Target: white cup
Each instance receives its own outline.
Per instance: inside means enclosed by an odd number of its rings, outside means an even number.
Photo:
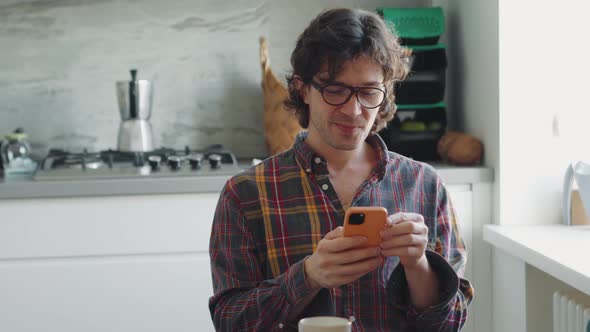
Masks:
[[[301,332],[351,332],[351,328],[352,324],[349,320],[341,317],[325,316],[320,316],[316,317],[310,317],[301,319],[298,324],[298,331]]]

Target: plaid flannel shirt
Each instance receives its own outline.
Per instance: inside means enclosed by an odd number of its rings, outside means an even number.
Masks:
[[[361,186],[352,201],[352,206],[384,206],[390,214],[402,211],[420,213],[429,229],[429,238],[426,255],[439,280],[440,294],[438,303],[420,312],[412,306],[404,271],[398,257],[387,257],[380,267],[355,281],[337,288],[322,289],[295,321],[287,321],[290,310],[311,292],[306,284],[303,266],[304,259],[313,253],[319,241],[330,231],[343,223],[344,210],[330,182],[326,161],[305,143],[306,132],[299,134],[291,150],[272,157],[228,180],[220,196],[213,223],[210,241],[210,254],[214,295],[210,298],[209,306],[215,327],[219,331],[296,331],[297,321],[304,317],[325,315],[346,317],[352,321],[353,331],[459,331],[466,319],[468,306],[473,296],[473,289],[469,282],[461,277],[466,263],[466,250],[459,234],[455,213],[447,192],[435,170],[430,166],[388,151],[378,135],[369,135],[367,141],[377,152],[379,163],[370,176]]]

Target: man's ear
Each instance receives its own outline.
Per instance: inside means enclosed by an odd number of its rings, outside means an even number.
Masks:
[[[294,74],[293,78],[295,86],[295,87],[299,93],[300,97],[303,99],[304,103],[309,105],[309,86],[303,82],[303,81],[300,76]]]

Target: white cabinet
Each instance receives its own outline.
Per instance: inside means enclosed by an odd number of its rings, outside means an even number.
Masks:
[[[202,331],[213,330],[207,307],[211,279],[209,273],[209,259],[207,255],[189,254],[185,255],[170,255],[126,257],[90,257],[4,262],[0,265],[0,330],[5,331],[153,331]]]
[[[471,282],[475,290],[475,295],[468,312],[468,320],[462,332],[492,332],[492,316],[491,318],[492,306],[491,275],[491,248],[483,240],[483,225],[490,223],[491,217],[491,183],[474,183],[462,185],[454,184],[447,187],[456,212],[460,231],[466,246],[468,254],[468,259],[464,277]]]
[[[22,332],[29,331],[214,331],[208,308],[208,299],[212,294],[208,246],[211,224],[218,194],[179,195],[86,198],[74,199],[0,200],[0,215],[12,217],[0,219],[0,331]]]
[[[469,254],[472,250],[472,194],[470,185],[455,185],[447,187],[454,207],[459,225],[459,230],[468,252],[468,260],[465,272],[465,276],[468,280],[473,276],[472,269],[471,258]]]
[[[462,237],[466,247],[468,255],[468,259],[465,271],[464,277],[472,282],[473,282],[473,270],[471,253],[472,251],[472,198],[471,185],[454,185],[450,186],[447,186],[456,214],[459,225],[459,232]],[[468,320],[463,329],[464,332],[475,332],[474,323],[475,325],[475,313],[471,305],[468,312]]]

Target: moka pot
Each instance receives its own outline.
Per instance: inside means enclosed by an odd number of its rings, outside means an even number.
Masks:
[[[131,70],[131,81],[120,81],[116,82],[117,95],[121,121],[119,129],[117,146],[119,151],[132,152],[148,152],[154,149],[152,128],[149,121],[151,114],[153,95],[153,85],[150,81],[137,79],[137,70]]]

